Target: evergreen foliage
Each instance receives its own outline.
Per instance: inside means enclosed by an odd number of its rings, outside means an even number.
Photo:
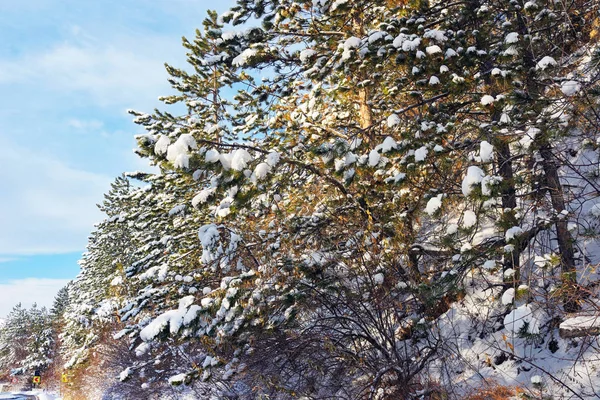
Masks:
[[[20,375],[46,369],[52,362],[55,338],[52,331],[51,316],[44,307],[40,308],[35,304],[29,309],[24,308],[18,303],[9,314],[0,329],[0,370],[8,372],[12,375]]]

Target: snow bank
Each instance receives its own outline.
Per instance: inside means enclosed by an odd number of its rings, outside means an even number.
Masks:
[[[578,316],[567,319],[559,325],[559,333],[561,337],[566,338],[581,337],[583,336],[596,335],[600,334],[600,317],[596,315],[590,315],[588,316]]]

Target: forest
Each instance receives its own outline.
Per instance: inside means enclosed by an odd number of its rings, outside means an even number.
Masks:
[[[148,162],[153,172],[123,172],[98,206],[105,216],[90,235],[78,276],[58,294],[53,309],[15,307],[0,328],[0,377],[28,380],[33,370],[41,370],[43,383],[67,399],[563,399],[600,399],[600,121],[600,3],[596,0],[240,0],[226,13],[208,12],[193,38],[182,38],[187,66],[165,65],[173,92],[160,98],[165,107],[151,111],[129,110],[137,129],[137,155]]]

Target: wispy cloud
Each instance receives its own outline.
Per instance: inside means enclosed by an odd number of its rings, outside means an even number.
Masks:
[[[85,241],[95,222],[100,219],[100,214],[95,205],[102,200],[102,195],[109,187],[111,177],[71,168],[65,163],[56,159],[10,143],[5,142],[0,150],[0,180],[6,189],[0,199],[0,218],[2,225],[0,232],[0,256],[26,254],[67,252],[81,250],[85,245]]]
[[[115,105],[125,107],[134,104],[146,104],[155,102],[158,95],[168,90],[167,76],[162,64],[172,56],[171,60],[178,61],[182,53],[171,38],[159,36],[127,37],[116,38],[114,43],[104,43],[100,40],[75,37],[66,42],[57,44],[41,53],[32,51],[11,59],[0,60],[0,85],[26,85],[53,91],[60,91],[61,95],[68,94],[73,97],[85,96],[87,102],[104,107]]]
[[[161,104],[157,97],[171,93],[164,67],[165,62],[178,66],[185,66],[185,51],[181,46],[181,35],[191,37],[201,22],[208,4],[203,1],[178,0],[151,2],[144,0],[105,0],[98,2],[75,0],[31,0],[24,3],[0,1],[0,92],[10,94],[0,99],[0,258],[8,258],[31,254],[44,254],[82,251],[93,224],[102,217],[95,206],[102,198],[114,176],[131,169],[144,169],[147,164],[132,155],[133,135],[139,131],[125,114],[127,107],[149,112]],[[222,11],[234,1],[228,0],[214,5]]]
[[[96,119],[87,120],[75,118],[72,118],[67,121],[67,125],[77,130],[88,131],[96,131],[104,126],[103,122]]]
[[[3,185],[0,200],[0,256],[64,253],[83,250],[94,223],[102,217],[96,207],[115,175],[133,167],[137,169],[143,166],[130,152],[135,127],[124,125],[126,120],[115,124],[115,116],[124,114],[125,108],[151,109],[156,103],[159,94],[164,94],[168,87],[163,62],[171,54],[182,53],[173,35],[145,34],[138,30],[127,32],[91,32],[74,25],[63,39],[40,50],[32,47],[18,53],[0,56],[0,88],[15,94],[10,101],[0,99],[0,181]]]
[[[0,284],[0,317],[6,316],[15,305],[20,302],[25,307],[30,307],[34,302],[40,306],[51,307],[55,296],[59,289],[65,286],[69,280],[61,279],[49,279],[27,278],[25,279],[8,281]]]

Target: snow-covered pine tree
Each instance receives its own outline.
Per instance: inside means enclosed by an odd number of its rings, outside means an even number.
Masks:
[[[50,310],[50,314],[53,320],[57,321],[62,318],[65,311],[69,303],[69,289],[72,283],[68,283],[68,284],[60,289],[55,296],[54,301]]]
[[[155,111],[152,115],[132,112],[148,134],[138,136],[139,154],[161,168],[161,174],[140,177],[149,185],[108,200],[119,205],[91,242],[92,249],[85,259],[76,302],[71,320],[93,321],[99,310],[117,311],[123,329],[117,335],[133,350],[131,360],[121,359],[121,378],[132,392],[143,386],[147,393],[160,393],[166,384],[197,390],[198,396],[278,397],[397,398],[439,389],[464,394],[470,378],[481,376],[500,378],[494,365],[502,365],[529,385],[522,362],[537,366],[533,347],[545,358],[569,344],[556,340],[556,322],[565,312],[592,306],[572,295],[595,289],[588,268],[597,262],[585,247],[597,232],[597,149],[595,145],[598,55],[590,28],[596,2],[506,1],[473,0],[461,2],[242,0],[220,19],[212,12],[193,42],[185,40],[191,72],[167,66],[176,95],[164,97],[165,104],[184,105],[186,113]],[[126,224],[126,245],[115,251],[111,222]],[[542,349],[544,334],[555,344]],[[586,364],[590,353],[571,362]],[[554,387],[574,391],[563,381]],[[111,281],[110,291],[97,285]],[[244,31],[228,32],[243,24]]]
[[[87,251],[80,261],[81,272],[68,288],[68,303],[64,312],[64,331],[61,338],[63,355],[69,368],[86,360],[89,349],[97,340],[103,324],[114,322],[118,303],[113,296],[111,283],[120,281],[124,272],[124,266],[129,264],[137,243],[132,233],[132,228],[127,220],[127,216],[132,210],[131,193],[133,189],[127,178],[119,177],[113,183],[102,204],[97,206],[108,216],[105,220],[99,223],[89,239]]]
[[[52,361],[54,346],[54,333],[51,318],[45,307],[39,308],[35,303],[30,309],[26,309],[19,303],[14,307],[7,317],[4,324],[0,329],[0,370],[3,375],[9,373],[15,375],[20,375],[26,373],[30,374],[37,370],[44,371]]]
[[[54,355],[53,353],[55,348],[54,343],[55,338],[51,315],[50,315],[45,307],[38,308],[35,303],[27,312],[27,333],[28,337],[26,347],[27,355],[21,364],[22,370],[32,373],[36,371],[45,371],[52,362]]]
[[[256,372],[272,379],[295,376],[296,390],[315,390],[314,381],[343,390],[369,391],[393,381],[400,388],[422,369],[422,363],[407,363],[411,358],[422,357],[423,364],[434,351],[397,351],[393,339],[399,329],[421,319],[427,307],[405,282],[419,286],[426,277],[421,276],[418,265],[409,266],[405,260],[412,260],[408,251],[415,237],[397,238],[395,232],[406,232],[401,199],[395,195],[405,174],[397,169],[409,156],[422,163],[429,149],[422,145],[413,151],[414,142],[408,142],[405,154],[397,155],[391,168],[384,168],[389,161],[380,155],[397,149],[396,140],[381,135],[377,144],[377,132],[395,127],[395,120],[369,104],[368,96],[402,100],[383,87],[371,88],[354,97],[350,89],[356,82],[338,79],[343,74],[364,75],[359,65],[369,66],[367,49],[361,53],[362,37],[386,15],[386,7],[345,6],[337,10],[329,5],[315,5],[314,9],[272,4],[278,27],[300,26],[307,31],[248,29],[245,34],[223,34],[222,49],[230,52],[221,62],[243,68],[253,96],[243,92],[236,98],[234,121],[241,140],[254,131],[253,142],[213,142],[198,138],[193,142],[213,147],[199,151],[202,170],[216,170],[216,191],[198,193],[203,198],[213,192],[227,194],[213,202],[215,217],[225,219],[227,229],[243,229],[243,239],[248,243],[261,243],[260,249],[249,248],[250,261],[260,277],[239,288],[225,281],[221,286],[225,296],[215,293],[220,308],[209,307],[216,297],[207,295],[199,315],[209,315],[208,326],[222,326],[221,317],[232,322],[215,331],[219,343],[231,337],[237,347],[264,340],[257,348],[251,347]],[[285,343],[274,338],[308,338],[300,332],[311,332],[315,350],[305,354],[291,349],[267,365],[265,352]],[[291,354],[299,358],[325,356],[337,361],[328,371],[280,370],[281,365],[290,365]],[[222,269],[229,269],[220,255],[232,258],[219,249],[214,225],[207,225],[199,230],[205,251],[217,247],[216,257],[202,257],[205,264],[220,262]],[[400,112],[426,108],[439,97],[423,98],[416,92],[406,96],[407,103],[385,105]],[[161,315],[141,331],[143,337],[177,323],[170,318],[187,318],[181,312]],[[325,73],[309,81],[312,67],[304,64],[321,50]],[[270,68],[277,72],[273,78],[266,78],[260,87],[250,77]],[[353,387],[331,378],[346,375],[350,381],[366,375],[365,385]],[[401,313],[393,305],[411,297],[413,301]],[[151,133],[158,124],[151,118],[140,121]],[[332,348],[323,337],[339,332]],[[321,21],[325,24],[325,39],[314,29]],[[294,346],[307,348],[309,342],[287,340]],[[307,47],[299,54],[288,48],[301,44]],[[326,118],[325,126],[314,124],[321,114]],[[270,390],[293,390],[274,383]],[[206,328],[197,333],[209,337],[215,334]],[[321,19],[312,26],[309,15],[316,15]],[[203,361],[205,379],[211,363]],[[416,53],[417,36],[408,50]],[[353,15],[351,28],[347,28],[347,15]],[[354,173],[364,178],[353,183]],[[370,125],[376,112],[378,124]],[[355,348],[357,352],[348,354],[347,348]],[[191,327],[196,319],[190,314]],[[171,136],[179,135],[179,126]],[[362,81],[363,86],[376,84]],[[415,180],[423,173],[417,170]],[[350,318],[337,317],[350,313]],[[337,52],[336,42],[343,51]]]
[[[23,360],[27,357],[27,350],[30,338],[28,328],[28,319],[27,310],[19,303],[13,307],[11,311],[7,316],[4,324],[0,329],[0,369],[4,372],[21,372]]]

